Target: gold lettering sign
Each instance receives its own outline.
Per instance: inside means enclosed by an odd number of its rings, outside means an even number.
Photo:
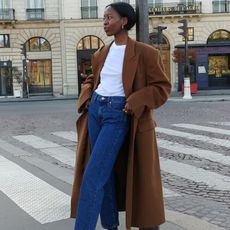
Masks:
[[[196,12],[199,12],[200,10],[200,6],[198,5],[193,5],[189,6],[184,6],[168,7],[150,7],[148,10],[149,13],[152,14],[156,13],[157,12],[162,12],[166,13],[169,12],[167,13],[176,12],[174,13],[182,11]]]

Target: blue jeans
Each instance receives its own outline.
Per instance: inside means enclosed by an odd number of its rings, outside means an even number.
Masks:
[[[88,114],[88,122],[89,136],[91,144],[91,155],[83,176],[79,199],[75,226],[75,230],[95,230],[99,214],[100,214],[102,227],[106,229],[117,227],[119,223],[115,192],[115,183],[114,166],[117,156],[126,136],[130,126],[129,123],[129,115],[123,112],[126,101],[125,97],[120,97],[116,96],[110,97],[104,97],[94,92],[91,99]]]

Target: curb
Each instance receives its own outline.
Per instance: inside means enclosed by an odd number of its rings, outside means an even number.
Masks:
[[[43,97],[39,97],[33,96],[35,97],[25,98],[0,98],[0,103],[4,103],[19,102],[31,102],[44,101],[48,101],[65,100],[76,100],[79,98],[76,96],[56,96],[58,97],[52,96],[48,97],[44,96]]]

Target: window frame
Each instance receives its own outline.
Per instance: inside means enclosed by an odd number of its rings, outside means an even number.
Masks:
[[[0,48],[10,48],[10,35],[8,34],[0,34],[0,36],[4,37],[3,38],[2,40],[3,42],[3,46],[0,45]],[[6,38],[7,36],[7,40]]]

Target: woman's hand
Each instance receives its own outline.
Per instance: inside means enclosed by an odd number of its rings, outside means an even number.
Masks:
[[[123,110],[125,113],[130,114],[132,115],[133,113],[131,107],[127,102],[125,105],[125,108]]]

